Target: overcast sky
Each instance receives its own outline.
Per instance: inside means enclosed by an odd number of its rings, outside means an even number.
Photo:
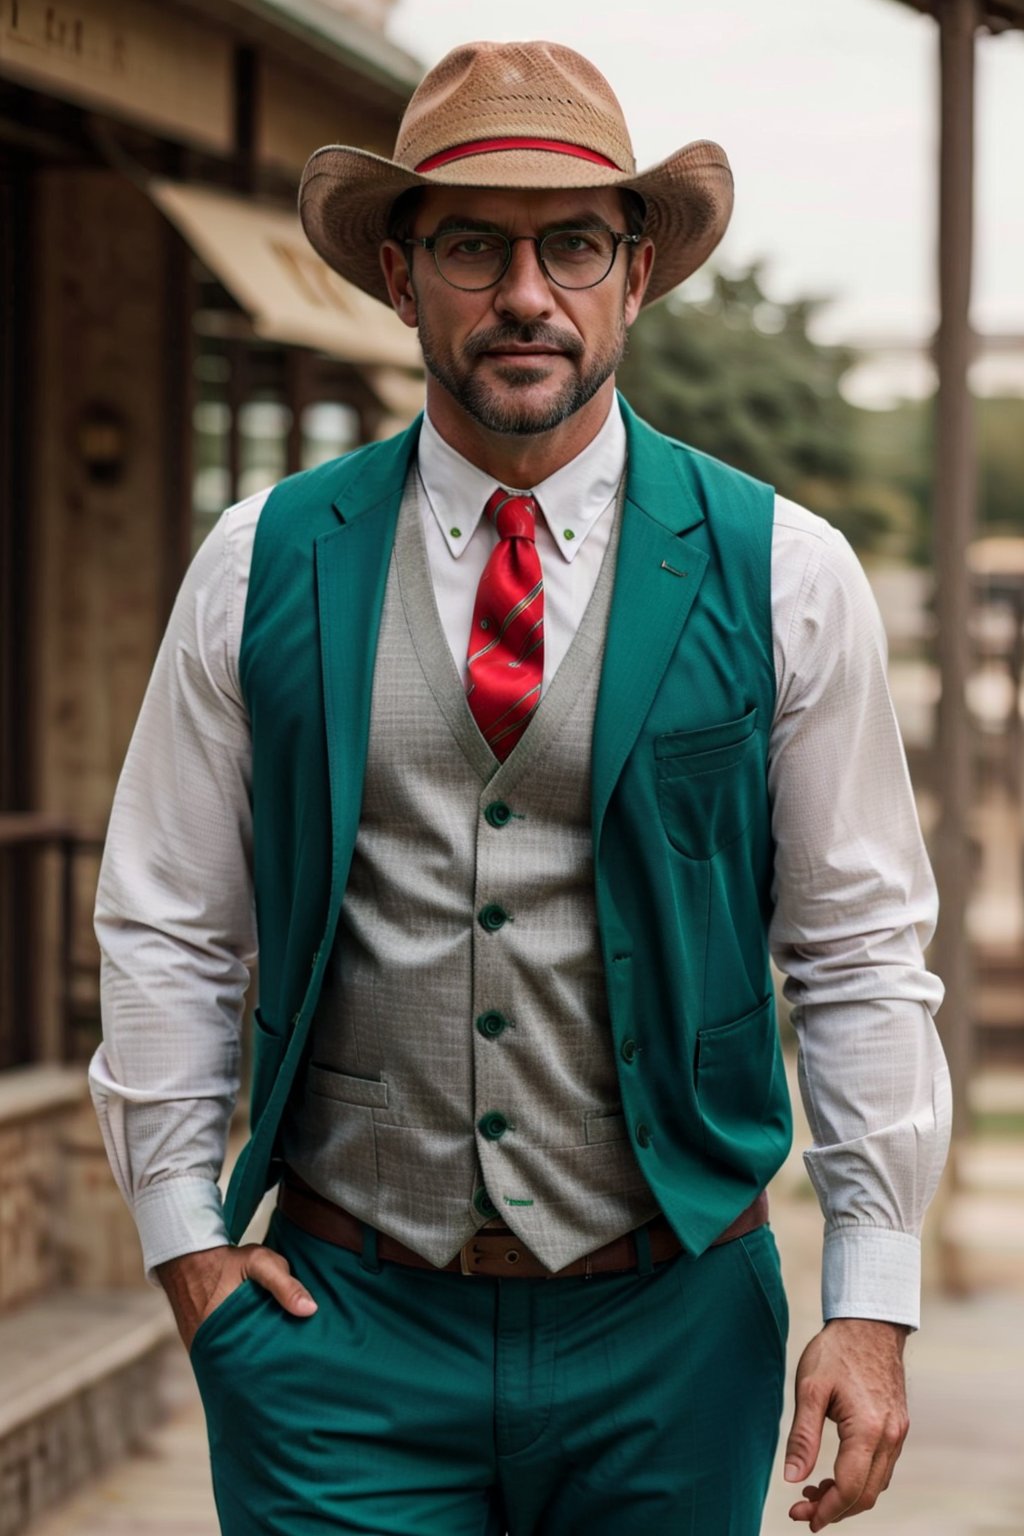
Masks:
[[[605,73],[623,104],[641,169],[695,138],[714,138],[726,148],[736,177],[736,210],[718,259],[729,266],[764,258],[769,291],[781,298],[810,293],[836,295],[817,332],[824,339],[882,335],[923,336],[936,323],[934,261],[937,159],[937,28],[931,19],[890,0],[543,0],[397,0],[389,28],[392,36],[429,66],[457,42],[478,38],[547,37],[584,51]],[[974,318],[980,329],[1024,333],[1024,33],[979,39],[977,217]]]

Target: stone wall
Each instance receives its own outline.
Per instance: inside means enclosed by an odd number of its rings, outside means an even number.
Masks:
[[[55,1288],[63,1279],[63,1217],[66,1206],[64,1136],[85,1095],[85,1085],[76,1074],[53,1068],[13,1070],[0,1076],[0,1315]]]
[[[164,1404],[154,1386],[159,1377],[159,1362],[166,1346],[161,1346],[57,1405],[22,1427],[3,1442],[0,1460],[0,1536],[19,1536],[39,1516],[88,1480],[139,1446],[149,1431],[165,1416]]]
[[[83,1070],[53,1067],[19,1068],[0,1074],[0,1317],[65,1285],[85,1289],[138,1286],[143,1280],[140,1250],[133,1220],[110,1174]]]
[[[110,1175],[82,1068],[44,1066],[17,1068],[0,1074],[0,1536],[14,1536],[76,1487],[134,1447],[165,1413],[160,1388],[165,1350],[176,1335],[165,1299],[143,1283],[140,1249],[132,1218]]]

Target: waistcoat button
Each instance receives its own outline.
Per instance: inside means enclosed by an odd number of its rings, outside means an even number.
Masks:
[[[504,828],[512,818],[513,813],[508,804],[502,801],[496,801],[489,804],[484,811],[484,817],[490,826],[497,829]]]
[[[639,1122],[635,1128],[635,1135],[637,1143],[640,1147],[645,1148],[649,1146],[651,1139],[651,1133],[649,1128],[644,1122]]]
[[[495,1010],[490,1010],[478,1016],[475,1022],[477,1030],[484,1036],[488,1038],[497,1038],[509,1025],[510,1021],[501,1013]]]
[[[639,1049],[635,1040],[628,1038],[622,1042],[620,1053],[624,1061],[631,1064],[635,1059]]]
[[[509,919],[509,915],[499,904],[489,903],[482,908],[478,915],[478,920],[486,932],[497,932]]]
[[[481,1186],[474,1195],[473,1204],[478,1213],[489,1218],[497,1215],[498,1211],[485,1187]]]
[[[480,1131],[487,1140],[498,1141],[510,1128],[507,1118],[499,1112],[490,1112],[481,1118],[478,1124]]]

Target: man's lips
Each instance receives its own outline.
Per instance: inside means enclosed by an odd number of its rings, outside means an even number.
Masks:
[[[497,327],[489,333],[482,333],[467,344],[465,349],[468,360],[479,361],[486,359],[502,363],[531,362],[540,367],[544,360],[563,358],[571,361],[581,356],[584,350],[583,344],[570,335],[556,335],[552,329],[545,334],[538,328],[535,334],[521,333],[517,336],[508,334],[502,335]]]
[[[481,355],[487,357],[509,358],[558,357],[567,355],[560,349],[542,346],[523,347],[519,346],[500,346],[485,350]]]

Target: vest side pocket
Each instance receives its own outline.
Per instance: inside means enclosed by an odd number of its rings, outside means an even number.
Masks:
[[[759,748],[761,738],[756,729],[757,709],[733,721],[695,730],[663,733],[654,739],[658,804],[663,828],[673,847],[689,859],[705,861],[743,836],[766,792],[764,766]]]
[[[312,1093],[341,1103],[363,1107],[382,1108],[388,1105],[388,1083],[384,1080],[355,1077],[330,1068],[310,1063],[307,1073],[307,1089]]]
[[[754,1176],[760,1188],[775,1171],[790,1142],[785,1110],[789,1097],[783,1080],[781,1098],[776,1076],[782,1071],[773,997],[769,996],[754,1010],[729,1023],[697,1031],[696,1088],[706,1151],[720,1162]]]

